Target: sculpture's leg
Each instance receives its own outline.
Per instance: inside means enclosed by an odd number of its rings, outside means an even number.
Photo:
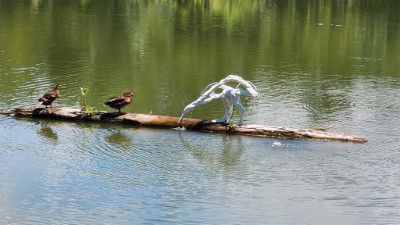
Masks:
[[[230,121],[232,116],[233,116],[234,106],[234,98],[233,96],[229,96],[229,99],[226,101],[229,102],[229,109],[227,109],[228,113],[227,118],[227,123],[231,122]]]
[[[215,120],[212,120],[212,122],[223,123],[228,123],[229,121],[230,116],[232,111],[233,106],[231,102],[229,96],[228,98],[222,97],[221,100],[223,101],[225,108],[225,113],[223,117]]]
[[[226,110],[224,118],[227,124],[228,122],[229,124],[232,115],[233,113],[233,104],[231,96],[227,97],[229,98],[224,99],[225,101],[225,106]]]
[[[242,125],[243,124],[243,120],[244,114],[246,111],[245,107],[241,104],[240,95],[235,95],[234,103],[239,109],[240,117],[238,121],[236,122],[238,125]]]

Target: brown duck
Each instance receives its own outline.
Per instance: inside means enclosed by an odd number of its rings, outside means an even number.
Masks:
[[[134,95],[131,91],[127,90],[123,93],[123,96],[113,97],[107,100],[104,104],[107,105],[112,108],[120,110],[119,111],[120,114],[121,112],[121,110],[120,109],[126,106],[131,103],[134,96]]]
[[[39,102],[41,102],[47,109],[47,107],[49,104],[51,108],[51,105],[55,99],[59,97],[60,93],[60,88],[58,84],[54,87],[54,88],[43,95],[38,101]]]

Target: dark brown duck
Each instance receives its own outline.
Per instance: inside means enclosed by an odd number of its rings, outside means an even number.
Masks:
[[[41,102],[47,109],[47,107],[49,104],[51,108],[51,105],[55,99],[59,97],[60,93],[60,88],[58,84],[53,88],[53,89],[45,93],[38,101],[39,102]]]
[[[131,91],[127,90],[121,95],[123,96],[113,97],[107,100],[104,104],[107,105],[112,108],[120,110],[119,111],[120,114],[121,112],[121,110],[120,109],[126,106],[131,103],[134,96],[134,95]]]

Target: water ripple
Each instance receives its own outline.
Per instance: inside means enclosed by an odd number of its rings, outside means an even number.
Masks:
[[[309,112],[315,113],[326,114],[333,113],[338,111],[347,110],[351,108],[356,106],[355,102],[350,101],[346,99],[335,99],[329,98],[331,99],[325,99],[316,97],[316,98],[309,99],[307,102],[302,104],[302,108]]]

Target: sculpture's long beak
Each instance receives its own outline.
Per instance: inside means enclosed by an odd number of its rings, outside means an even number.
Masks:
[[[177,124],[181,124],[181,123],[183,119],[184,114],[183,113],[179,119],[179,123]]]

